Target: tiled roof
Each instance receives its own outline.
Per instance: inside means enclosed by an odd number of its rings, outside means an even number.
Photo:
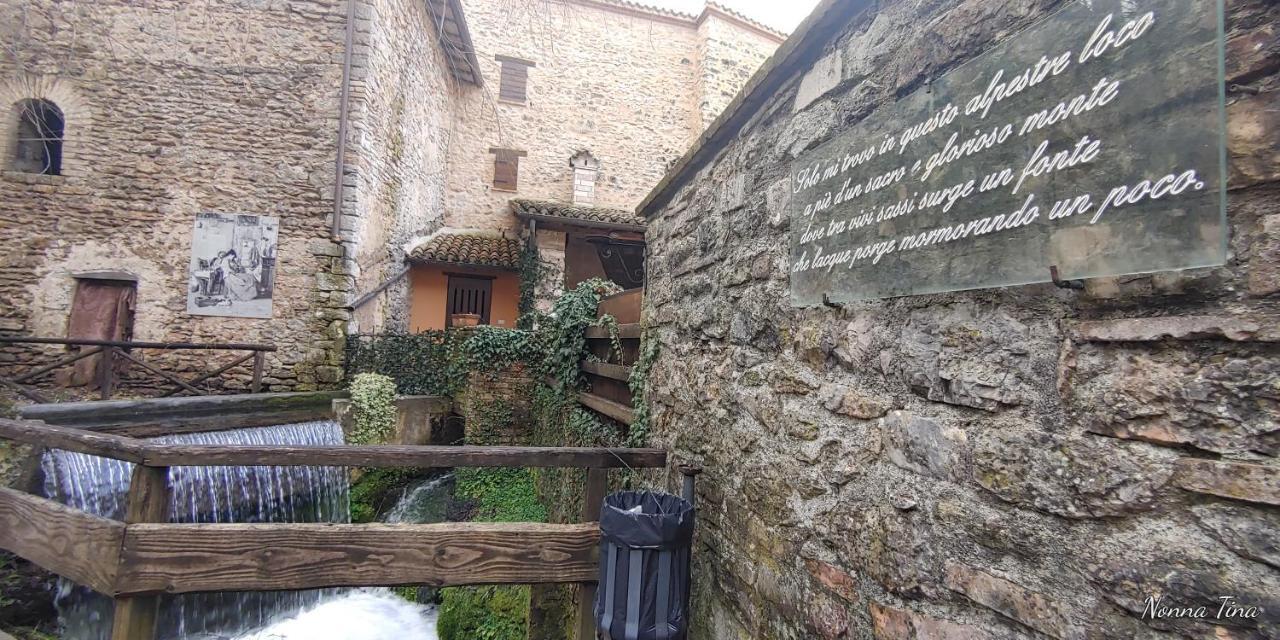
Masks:
[[[736,10],[718,2],[708,1],[705,5],[704,14],[707,9],[714,9],[722,12],[769,33],[783,40],[787,38],[789,34],[750,17],[740,11]]]
[[[521,243],[518,239],[495,236],[464,233],[441,233],[412,251],[410,255],[411,260],[428,262],[493,267],[504,269],[518,269],[522,255]]]
[[[569,221],[578,221],[589,224],[596,223],[632,225],[642,229],[647,221],[630,211],[616,209],[578,206],[556,202],[513,199],[511,203],[513,209],[518,216],[535,215],[563,218]]]

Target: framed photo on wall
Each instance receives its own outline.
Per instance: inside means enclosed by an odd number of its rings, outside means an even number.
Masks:
[[[201,213],[196,216],[192,238],[192,254],[189,268],[188,313],[196,315],[253,318],[270,318],[272,314],[272,300],[278,243],[279,219],[275,217],[243,214]]]

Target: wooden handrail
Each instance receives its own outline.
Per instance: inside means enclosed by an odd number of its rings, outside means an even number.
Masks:
[[[566,447],[427,446],[403,445],[273,446],[243,445],[173,445],[22,420],[0,419],[0,437],[32,445],[61,449],[133,462],[155,467],[172,466],[338,466],[439,468],[452,467],[544,467],[617,468],[660,468],[666,465],[666,451],[660,449]]]
[[[118,559],[126,525],[116,521],[92,515],[55,502],[6,488],[0,488],[0,547],[28,560],[50,571],[108,595],[114,590],[117,575]]]
[[[8,439],[24,444],[59,449],[137,463],[144,462],[144,452],[150,444],[145,441],[112,434],[98,433],[67,427],[46,424],[41,422],[0,418],[0,438]]]
[[[127,526],[116,586],[116,596],[234,590],[288,590],[333,587],[423,585],[440,586],[582,582],[596,579],[599,532],[595,524],[487,523],[393,524],[280,524],[140,524]]]
[[[278,349],[274,345],[247,343],[201,343],[167,342],[123,341],[93,339],[55,338],[24,336],[0,336],[0,343],[19,344],[49,344],[71,346],[97,346],[123,348],[176,350],[243,350],[273,352]]]

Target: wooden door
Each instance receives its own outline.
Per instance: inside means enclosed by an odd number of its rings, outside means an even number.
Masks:
[[[136,282],[122,280],[106,280],[82,278],[77,280],[67,327],[67,338],[128,341],[132,339],[136,293]],[[81,386],[95,382],[102,355],[100,354],[75,362],[74,369],[61,381],[70,386]],[[87,349],[93,347],[72,347],[72,349]]]

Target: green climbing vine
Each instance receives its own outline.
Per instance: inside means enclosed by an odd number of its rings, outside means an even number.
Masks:
[[[536,310],[537,294],[537,288],[546,270],[535,243],[528,242],[521,255],[519,266],[520,294],[517,325],[519,329],[530,330],[536,326],[538,318]]]
[[[396,419],[396,409],[394,403],[396,396],[396,384],[390,377],[375,373],[362,373],[355,376],[350,386],[350,396],[353,413],[354,428],[349,440],[354,444],[378,444],[385,443],[394,430]]]
[[[647,388],[650,371],[659,354],[660,344],[656,336],[647,331],[642,338],[637,360],[632,366],[628,384],[633,400],[633,419],[626,444],[630,447],[644,446],[648,438],[649,430],[649,406],[647,400]]]

